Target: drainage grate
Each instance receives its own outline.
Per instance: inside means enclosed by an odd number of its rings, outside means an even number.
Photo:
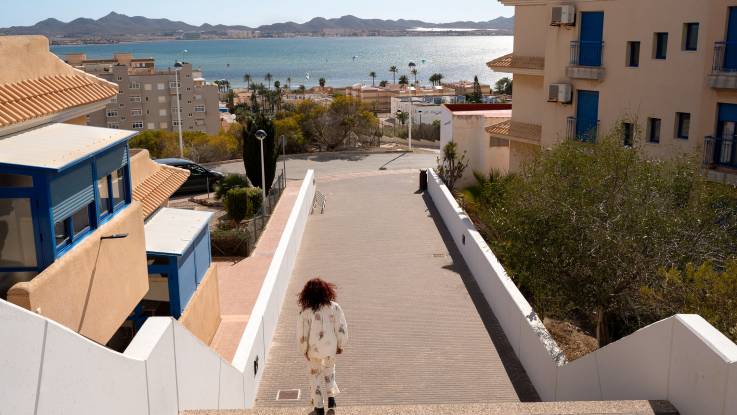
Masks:
[[[290,389],[286,390],[280,390],[277,392],[276,399],[278,401],[290,401],[295,400],[295,401],[300,399],[300,389]]]

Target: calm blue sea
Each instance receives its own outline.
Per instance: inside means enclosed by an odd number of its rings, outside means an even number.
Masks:
[[[514,39],[510,36],[459,36],[437,37],[426,37],[304,38],[276,39],[169,41],[127,43],[123,44],[67,46],[53,46],[52,51],[61,56],[73,52],[84,52],[91,58],[111,57],[114,52],[131,52],[140,57],[154,57],[158,66],[165,67],[171,65],[182,56],[182,51],[186,49],[185,60],[202,69],[207,80],[227,79],[235,86],[243,84],[243,73],[250,73],[255,80],[262,80],[267,71],[283,83],[287,77],[292,77],[292,85],[315,86],[320,77],[325,77],[329,86],[345,86],[364,81],[370,83],[369,72],[377,72],[377,84],[381,79],[392,80],[392,75],[387,69],[394,64],[406,75],[408,71],[407,65],[410,60],[418,64],[418,77],[424,84],[432,73],[443,73],[445,81],[471,79],[477,74],[481,82],[492,84],[503,75],[493,73],[485,64],[489,60],[511,52]],[[305,79],[308,72],[311,79]]]

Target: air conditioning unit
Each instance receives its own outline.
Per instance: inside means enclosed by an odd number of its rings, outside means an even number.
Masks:
[[[551,26],[571,26],[575,24],[576,10],[574,6],[570,5],[564,5],[562,6],[556,6],[552,8]]]
[[[551,84],[549,87],[549,93],[548,102],[557,102],[565,104],[572,102],[572,88],[571,84]]]

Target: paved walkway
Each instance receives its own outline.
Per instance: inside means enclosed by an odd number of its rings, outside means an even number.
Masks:
[[[434,221],[430,199],[417,192],[417,172],[377,172],[372,174],[350,175],[341,180],[334,176],[318,182],[318,189],[327,195],[327,207],[324,215],[314,214],[309,219],[296,266],[286,297],[257,398],[257,406],[309,406],[305,358],[299,353],[295,335],[297,293],[306,280],[318,275],[338,284],[338,297],[349,322],[349,343],[344,354],[338,358],[337,381],[343,393],[338,398],[339,406],[376,405],[505,402],[535,399],[535,394],[499,328],[442,225]],[[301,389],[301,399],[297,401],[275,401],[279,389]]]
[[[236,263],[226,262],[217,262],[221,320],[220,324],[211,342],[210,346],[220,354],[226,361],[231,361],[236,351],[267,272],[291,211],[293,207],[299,191],[299,183],[288,183],[276,207],[250,256]]]

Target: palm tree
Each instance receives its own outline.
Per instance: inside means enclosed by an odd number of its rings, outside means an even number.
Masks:
[[[434,87],[435,85],[437,80],[437,76],[438,74],[434,73],[436,74],[432,74],[429,78],[429,80]]]
[[[411,73],[414,77],[414,84],[417,84],[417,76],[418,72],[416,68],[413,68],[411,71]]]
[[[375,85],[376,72],[372,71],[369,73],[369,77],[373,78],[372,79],[372,86],[376,86]]]
[[[269,89],[270,91],[271,87],[271,82],[273,78],[272,74],[268,73],[267,73],[264,78],[269,84],[268,90]]]
[[[409,84],[409,80],[407,76],[405,75],[401,75],[399,79],[399,85],[401,85],[405,86]]]
[[[322,78],[319,78],[319,86],[322,88],[324,88],[326,83],[326,79],[324,77],[320,77]]]
[[[393,75],[393,83],[396,83],[396,75],[399,71],[398,67],[393,65],[389,68],[389,73],[390,71]]]
[[[439,73],[438,73],[436,77],[438,86],[440,86],[444,78],[443,74]]]
[[[386,80],[382,80],[381,82],[380,80],[379,86],[382,87],[382,88],[387,86],[388,85],[388,81]]]
[[[245,73],[243,77],[244,82],[248,83],[247,84],[247,89],[250,89],[250,86],[252,79],[251,75],[249,73]]]
[[[303,97],[304,99],[306,89],[304,85],[300,85],[299,88],[299,92]]]
[[[274,87],[276,91],[277,89],[277,92],[280,88],[281,84],[279,80],[275,80],[277,81],[274,81]]]

